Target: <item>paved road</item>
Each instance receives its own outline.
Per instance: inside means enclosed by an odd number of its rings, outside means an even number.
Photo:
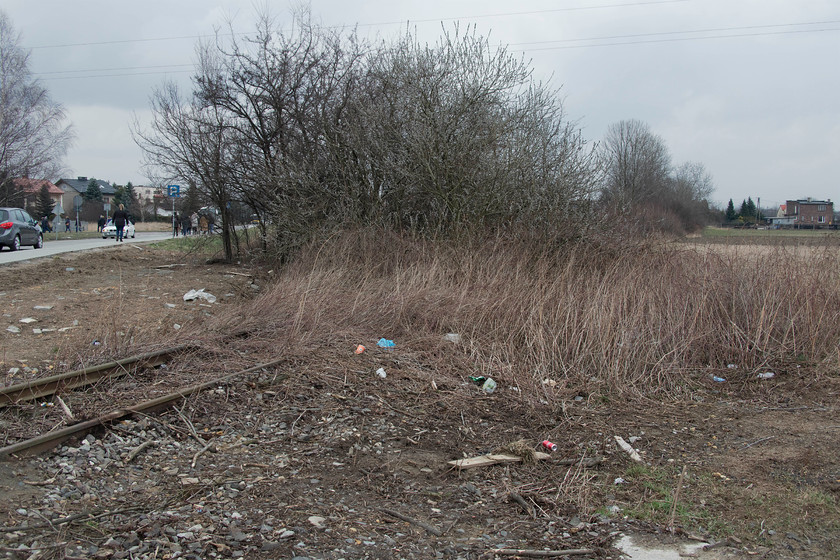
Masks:
[[[3,264],[45,257],[68,252],[74,252],[116,245],[115,239],[94,238],[75,240],[50,240],[47,233],[43,249],[35,249],[30,246],[24,247],[14,253],[5,248],[0,252],[0,268]],[[140,243],[167,239],[172,237],[171,232],[136,232],[136,238],[125,240],[121,245],[126,245],[130,243]]]

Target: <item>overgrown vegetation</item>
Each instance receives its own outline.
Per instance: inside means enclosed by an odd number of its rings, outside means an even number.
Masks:
[[[838,256],[832,248],[773,248],[773,257],[786,266],[761,268],[765,258],[754,250],[701,250],[685,245],[570,242],[519,234],[478,241],[433,240],[371,228],[331,237],[308,247],[300,259],[283,272],[272,290],[256,300],[249,321],[254,329],[275,329],[280,323],[290,340],[340,338],[344,332],[370,332],[371,336],[416,340],[456,331],[464,337],[474,369],[539,396],[544,380],[555,382],[557,391],[639,395],[676,394],[698,383],[707,382],[714,371],[733,363],[750,370],[766,367],[782,368],[796,360],[836,366],[836,342],[840,336],[840,292],[834,279]]]

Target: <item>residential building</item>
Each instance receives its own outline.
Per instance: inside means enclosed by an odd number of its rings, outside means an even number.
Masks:
[[[15,178],[11,180],[13,190],[20,194],[23,202],[23,207],[28,209],[36,206],[42,185],[46,185],[54,206],[60,206],[64,192],[63,190],[51,182],[47,180],[24,178]]]
[[[87,191],[90,179],[81,176],[76,179],[61,179],[55,184],[65,191],[61,202],[66,212],[72,212],[74,207],[74,200],[75,196],[81,196]],[[102,203],[110,205],[115,194],[115,189],[112,185],[105,181],[95,179],[102,195]]]
[[[827,227],[832,226],[834,222],[834,210],[833,203],[829,200],[814,200],[810,197],[806,199],[792,200],[786,200],[784,217],[789,219],[792,223],[793,227],[814,228]]]

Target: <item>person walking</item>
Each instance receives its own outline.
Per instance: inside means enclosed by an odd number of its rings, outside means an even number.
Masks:
[[[191,231],[191,224],[190,217],[186,213],[182,213],[181,219],[182,235],[186,236],[190,235]]]
[[[193,235],[199,234],[199,218],[197,212],[193,212],[190,216],[190,220],[191,228]]]
[[[103,229],[107,223],[106,219],[105,219],[104,215],[100,215],[99,219],[97,223],[97,232],[100,233],[104,230]]]
[[[128,216],[124,209],[124,205],[120,204],[118,209],[114,212],[113,217],[113,223],[116,229],[116,242],[123,242],[124,229],[128,220]]]
[[[181,223],[180,217],[179,216],[177,212],[175,212],[173,216],[173,221],[174,237],[178,237],[180,229]]]
[[[69,217],[65,219],[65,232],[71,232],[71,221]]]

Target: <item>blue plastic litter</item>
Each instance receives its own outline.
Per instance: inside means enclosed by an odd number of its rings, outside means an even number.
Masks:
[[[716,376],[712,376],[712,380],[715,382],[722,383],[720,382],[725,382],[726,380],[727,379]]]
[[[395,347],[395,343],[393,340],[389,340],[384,338],[382,338],[377,342],[377,346],[385,348],[390,348]]]

